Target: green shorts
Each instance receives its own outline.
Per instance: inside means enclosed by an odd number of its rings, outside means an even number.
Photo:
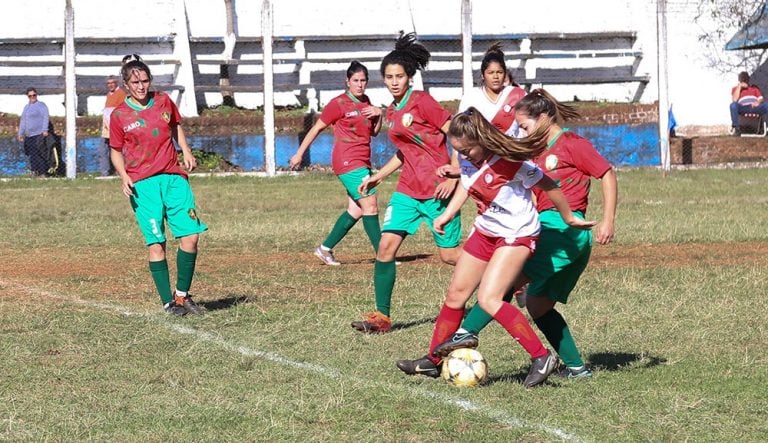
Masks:
[[[433,235],[436,245],[441,248],[453,248],[459,245],[461,237],[461,227],[460,214],[456,215],[444,228],[445,234],[436,233],[433,228],[433,221],[444,212],[450,200],[431,199],[419,200],[398,192],[393,192],[390,201],[385,213],[382,225],[381,232],[407,232],[410,236],[416,233],[422,221],[426,222]]]
[[[531,281],[527,291],[528,295],[547,297],[551,300],[567,304],[568,297],[586,267],[590,257],[592,242],[592,234],[590,230],[581,230],[569,227],[556,210],[548,210],[539,214],[542,227],[534,255],[525,264],[523,272]],[[584,219],[584,214],[580,212],[573,212],[574,216]]]
[[[134,194],[130,200],[136,219],[147,245],[165,242],[165,222],[166,220],[175,238],[179,238],[207,231],[207,226],[201,222],[197,216],[194,198],[189,182],[185,177],[175,174],[159,174],[134,183]]]
[[[357,190],[364,180],[371,176],[371,170],[367,167],[362,167],[337,176],[345,188],[349,197],[356,201],[360,200],[361,198],[375,194],[376,190],[375,188],[371,190],[365,195],[361,195]]]

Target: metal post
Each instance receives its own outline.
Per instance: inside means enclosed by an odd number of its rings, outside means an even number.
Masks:
[[[65,15],[65,63],[64,67],[65,81],[65,109],[66,119],[65,130],[66,134],[65,138],[66,152],[66,170],[67,178],[72,179],[76,178],[76,172],[77,168],[76,159],[77,128],[76,127],[77,105],[75,63],[74,20],[74,12],[71,0],[66,0]]]
[[[658,87],[658,112],[659,134],[659,145],[662,169],[665,175],[670,169],[669,117],[668,76],[667,41],[667,23],[666,19],[667,9],[667,0],[657,0],[657,25],[658,71],[657,79]]]
[[[462,79],[463,93],[466,94],[473,88],[472,52],[472,13],[471,0],[462,0],[461,9],[462,48]]]
[[[263,123],[264,129],[265,168],[268,176],[272,176],[276,175],[275,154],[274,104],[274,88],[272,50],[273,21],[271,0],[264,0],[262,6],[262,33],[263,71],[264,119]]]

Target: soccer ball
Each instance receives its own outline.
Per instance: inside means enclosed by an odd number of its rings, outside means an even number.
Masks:
[[[472,387],[480,384],[488,377],[488,366],[483,356],[476,349],[463,348],[454,350],[443,361],[441,374],[444,379],[455,386],[464,387]]]

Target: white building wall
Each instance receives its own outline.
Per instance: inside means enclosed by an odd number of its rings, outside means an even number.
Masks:
[[[535,3],[503,2],[496,0],[474,0],[473,5],[473,31],[478,34],[545,33],[582,33],[612,31],[636,31],[638,38],[636,46],[645,54],[637,72],[651,74],[652,78],[640,100],[647,103],[657,101],[656,30],[656,2],[623,0],[543,0]],[[410,31],[414,29],[421,34],[460,33],[460,0],[392,0],[388,2],[350,2],[346,0],[273,0],[274,36],[393,34],[400,30]],[[728,125],[729,92],[735,74],[722,75],[709,67],[696,38],[703,28],[694,22],[697,0],[669,0],[668,28],[669,96],[679,125]],[[225,29],[224,0],[136,0],[112,5],[102,0],[71,0],[75,9],[76,37],[104,37],[171,36],[175,25],[174,2],[185,1],[191,37],[222,37]],[[0,39],[47,38],[63,38],[65,0],[29,0],[23,8],[5,8],[0,18]],[[551,87],[552,92],[564,99],[578,98],[623,101],[631,99],[637,85],[606,85],[598,89],[574,86]],[[239,36],[259,37],[261,33],[261,0],[235,0],[237,11],[237,32]],[[6,102],[0,101],[0,111],[18,112],[19,100],[6,98]],[[63,112],[53,105],[55,115]],[[377,72],[378,66],[368,66]],[[131,52],[128,46],[122,53]]]

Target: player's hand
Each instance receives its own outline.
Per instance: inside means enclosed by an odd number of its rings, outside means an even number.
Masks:
[[[196,158],[194,156],[191,151],[186,150],[182,150],[183,160],[184,167],[190,172],[196,168],[197,164]]]
[[[371,190],[380,184],[381,179],[375,176],[365,178],[358,188],[358,193],[362,196],[367,196],[370,190]]]
[[[433,227],[434,231],[441,235],[445,235],[444,227],[451,219],[453,217],[450,217],[445,214],[442,214],[433,220]]]
[[[439,184],[438,185],[435,190],[434,197],[442,200],[450,198],[454,191],[456,187],[457,183],[457,179],[448,179]]]
[[[603,221],[597,225],[594,231],[594,237],[597,242],[604,245],[610,243],[614,239],[615,233],[614,226],[612,222],[607,222]]]
[[[361,110],[361,114],[365,117],[369,119],[372,119],[380,117],[382,113],[382,109],[378,107],[372,106],[367,106]]]
[[[122,190],[123,194],[127,197],[130,197],[134,195],[134,185],[130,177],[127,174],[122,177]]]
[[[571,216],[568,220],[564,220],[569,226],[577,229],[588,230],[597,225],[597,221],[586,221],[580,218]]]
[[[290,169],[295,170],[296,170],[301,166],[302,160],[303,155],[299,155],[298,153],[294,155],[289,159],[289,165]]]
[[[438,177],[455,179],[460,177],[460,170],[458,167],[451,165],[442,165],[437,169],[436,174]]]

